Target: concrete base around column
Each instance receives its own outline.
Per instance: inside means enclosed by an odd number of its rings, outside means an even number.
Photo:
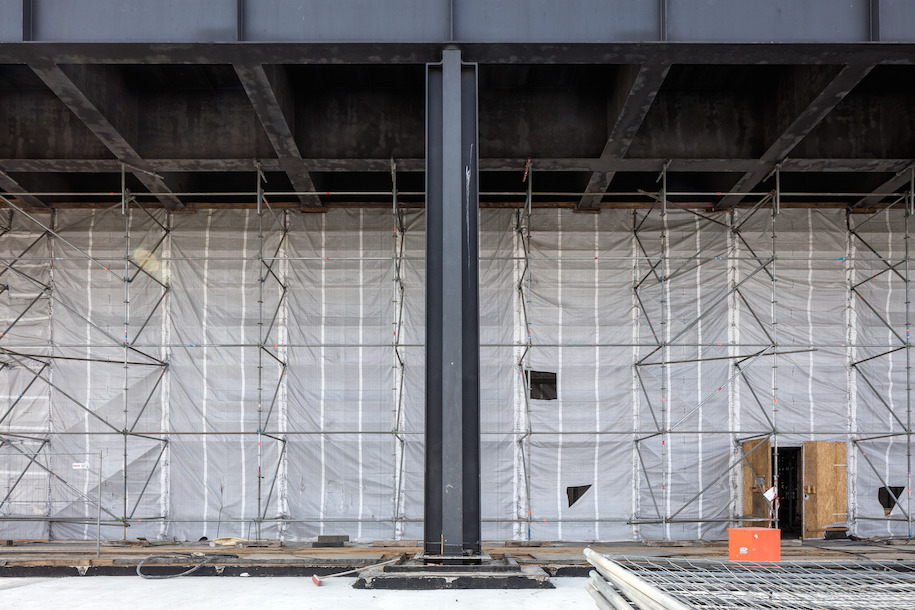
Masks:
[[[389,589],[412,590],[461,589],[553,589],[549,574],[539,566],[521,565],[508,555],[501,559],[493,559],[487,556],[480,563],[460,565],[447,565],[427,564],[421,555],[417,555],[412,558],[392,565],[368,569],[360,573],[352,588],[359,589]]]

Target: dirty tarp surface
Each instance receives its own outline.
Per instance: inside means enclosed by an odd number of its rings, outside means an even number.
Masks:
[[[128,537],[256,536],[293,539],[340,532],[361,539],[422,538],[424,237],[422,212],[407,211],[401,235],[391,214],[376,210],[264,214],[242,210],[170,215],[133,210],[128,220],[116,209],[58,211],[53,226],[69,243],[44,235],[32,220],[14,215],[0,240],[1,284],[0,399],[1,536],[12,538],[92,538],[100,490],[105,538],[125,535],[118,519],[129,517]],[[704,218],[685,212],[614,210],[586,216],[563,210],[535,210],[530,220],[530,257],[515,210],[481,211],[482,530],[485,539],[629,540],[643,538],[720,538],[743,506],[740,440],[777,430],[781,447],[812,440],[848,442],[848,516],[857,535],[905,535],[906,496],[885,520],[877,488],[906,485],[907,442],[899,433],[907,420],[906,350],[897,350],[905,336],[904,217],[897,212],[852,217],[859,239],[848,232],[844,211],[782,210],[773,227],[770,209]],[[530,371],[556,373],[556,400],[529,399],[520,359]],[[570,506],[569,489],[590,487]],[[738,236],[726,228],[742,222]]]

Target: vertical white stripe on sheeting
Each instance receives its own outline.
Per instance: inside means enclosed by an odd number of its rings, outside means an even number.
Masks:
[[[358,411],[358,511],[357,538],[362,538],[363,526],[364,491],[365,487],[363,459],[364,440],[362,432],[363,428],[363,401],[364,393],[363,362],[364,300],[364,210],[359,211],[359,241],[358,316],[358,395],[357,399]]]
[[[160,530],[160,538],[165,538],[168,532],[169,522],[170,472],[171,463],[170,456],[170,445],[165,445],[163,449],[165,453],[164,458],[159,468],[161,489],[160,502],[160,514],[166,518],[161,521]],[[169,348],[171,333],[171,290],[164,293],[161,334],[161,343],[163,347],[160,353],[160,358],[167,363],[171,361],[171,353]],[[163,377],[160,396],[161,400],[161,409],[160,430],[169,431],[170,411],[169,401],[170,391],[170,377],[169,370],[165,368],[162,372]],[[171,285],[172,232],[166,232],[163,247],[162,274],[164,283]],[[169,211],[165,211],[165,227],[171,227]]]
[[[857,432],[857,403],[856,370],[852,365],[857,359],[857,353],[856,344],[858,340],[856,303],[855,294],[850,289],[856,282],[856,240],[847,229],[845,235],[846,257],[845,261],[846,275],[846,335],[847,405],[847,433],[852,439]],[[849,442],[847,449],[847,468],[848,496],[847,521],[852,526],[851,534],[860,535],[857,519],[857,453]]]
[[[320,462],[321,473],[320,482],[320,514],[319,531],[323,536],[325,529],[325,522],[327,511],[326,488],[327,469],[326,458],[326,441],[325,422],[326,400],[326,376],[325,361],[326,349],[325,345],[326,331],[326,273],[327,261],[326,244],[327,214],[321,214],[321,264],[320,289],[321,299],[319,365],[320,373],[319,404]]]
[[[732,291],[729,299],[727,338],[728,347],[727,354],[732,359],[738,356],[740,308],[740,300],[735,291]],[[741,415],[740,402],[741,380],[739,374],[729,386],[728,395],[728,429],[733,431],[740,430]],[[729,258],[727,262],[727,289],[731,291],[738,281],[740,242],[730,230],[727,235],[728,247],[727,251]],[[731,503],[730,516],[743,515],[743,499],[742,468],[732,467],[730,476],[731,490]],[[742,451],[736,433],[732,439],[730,464],[742,461]],[[732,224],[737,220],[737,210],[732,210],[730,220]],[[729,374],[733,374],[733,363],[728,368]]]
[[[594,296],[594,320],[595,330],[594,339],[595,345],[594,364],[595,435],[594,446],[594,468],[592,484],[592,491],[594,502],[595,528],[594,540],[600,540],[600,511],[599,498],[601,486],[599,478],[600,470],[601,410],[600,381],[600,342],[601,338],[600,329],[600,290],[601,284],[599,274],[600,236],[599,214],[593,214],[594,224],[593,228],[594,236],[594,280],[593,284]]]
[[[664,516],[671,514],[672,464],[672,435],[666,435],[667,448],[666,455],[667,459],[666,468],[666,488],[664,496]],[[665,281],[661,288],[664,293],[666,312],[661,312],[666,321],[663,341],[669,346],[671,339],[672,316],[670,281]],[[670,265],[670,230],[668,220],[668,215],[665,210],[663,217],[663,229],[665,238],[662,247],[664,259],[664,277],[669,278],[671,272]],[[670,365],[664,367],[665,371],[666,400],[667,404],[665,420],[662,424],[665,430],[670,430],[672,419],[672,394],[671,385],[672,377]],[[670,539],[670,523],[665,521],[664,530],[666,539]],[[662,351],[662,359],[670,359],[670,347]],[[662,462],[662,468],[666,467]]]
[[[814,290],[813,279],[814,234],[813,221],[813,209],[807,209],[808,227],[808,250],[807,301],[806,307],[808,330],[808,344],[814,345],[813,313],[813,294]],[[809,410],[809,421],[810,441],[816,440],[812,433],[815,429],[815,402],[813,385],[814,375],[814,353],[812,349],[808,354],[808,361],[807,382]]]
[[[287,369],[282,372],[283,376],[278,400],[279,404],[278,425],[283,439],[287,438],[288,426],[288,388],[289,338],[288,325],[289,297],[288,293],[289,261],[289,240],[288,236],[282,242],[279,261],[280,275],[286,287],[286,296],[282,299],[278,329],[279,339],[278,356],[282,361],[287,363]],[[277,484],[277,498],[280,515],[289,515],[288,500],[288,467],[289,459],[288,442],[279,447],[283,449]],[[280,540],[285,540],[289,526],[289,521],[283,521],[279,524],[280,532]],[[288,228],[289,210],[284,210],[282,214],[283,226]]]
[[[697,404],[701,405],[703,399],[702,366],[703,351],[702,330],[703,320],[699,317],[703,314],[702,305],[702,284],[701,275],[702,265],[697,260],[696,271],[696,316],[698,320],[697,325],[697,378],[696,382]],[[698,451],[697,468],[698,473],[697,490],[703,490],[703,437],[701,433],[703,429],[703,406],[698,408],[697,429],[697,447]],[[701,520],[704,515],[704,494],[700,494],[698,501],[698,516],[700,520],[697,524],[697,538],[702,539],[703,524]],[[696,228],[696,252],[700,251],[702,246],[701,239],[701,219],[696,215],[694,219]]]
[[[891,410],[895,414],[894,385],[894,353],[887,354],[888,361],[886,366],[887,376],[887,387],[886,398]],[[892,309],[893,285],[893,273],[886,273],[886,295],[883,315],[885,320],[889,321]],[[891,454],[895,439],[891,436],[888,440],[885,454],[883,480],[890,486],[891,470]],[[893,234],[890,214],[887,210],[885,217],[887,236],[887,260],[892,260],[893,254]],[[887,413],[886,418],[888,429],[892,432],[894,428],[894,419],[891,413]],[[895,340],[891,328],[886,328],[887,344],[893,345]],[[892,535],[892,521],[886,520],[887,535]]]
[[[246,331],[247,315],[246,303],[247,275],[248,237],[250,210],[244,210],[244,223],[242,235],[242,251],[241,288],[240,292],[241,312],[239,328],[240,332],[240,347],[238,368],[240,372],[239,430],[245,430],[246,426],[245,418],[247,397],[246,388],[245,346],[248,342],[248,335]],[[245,532],[247,488],[246,481],[246,437],[243,433],[239,436],[240,450],[240,488],[241,502],[239,512],[239,538],[245,538]],[[221,490],[220,504],[223,505],[225,490]]]
[[[402,471],[400,467],[403,451],[397,435],[401,432],[399,406],[403,404],[400,399],[402,389],[401,368],[399,363],[397,343],[399,338],[398,333],[403,336],[403,327],[398,325],[399,316],[403,309],[403,302],[400,292],[400,284],[403,280],[403,274],[405,267],[399,244],[401,238],[398,221],[395,213],[394,217],[393,246],[392,258],[393,262],[394,290],[392,320],[392,336],[395,346],[392,356],[392,428],[396,433],[392,434],[393,450],[393,488],[392,507],[394,523],[394,540],[402,540],[403,528],[403,523],[400,519],[403,494],[402,489]],[[398,282],[398,265],[400,265],[400,282]]]
[[[86,278],[86,336],[87,340],[86,357],[86,396],[85,405],[87,409],[92,409],[92,364],[91,360],[92,328],[88,321],[92,318],[92,271],[94,267],[93,261],[87,259]],[[97,210],[92,210],[88,234],[87,253],[89,257],[93,255],[94,232],[97,218]],[[83,415],[86,434],[84,442],[84,450],[88,454],[92,451],[90,429],[89,412],[85,411]],[[83,493],[90,498],[90,477],[86,476],[84,482],[84,488]],[[84,538],[90,538],[88,521],[84,528]],[[91,516],[89,503],[84,503],[87,518]]]
[[[50,383],[45,384],[46,417],[43,422],[49,435],[56,427],[55,413],[53,404],[54,390],[52,384],[56,383],[55,374],[55,367],[51,367],[47,374]],[[59,278],[58,269],[55,263],[57,258],[55,240],[49,238],[46,242],[48,257],[48,284],[54,290]],[[56,345],[55,323],[56,317],[54,300],[49,298],[47,308],[47,328],[49,345]],[[43,510],[50,515],[52,508],[52,501],[50,484],[48,480],[48,485],[45,489]],[[42,529],[43,537],[51,539],[52,535],[51,528],[51,522],[47,522]],[[52,228],[57,229],[57,213],[52,213],[50,219]]]
[[[632,328],[631,335],[631,367],[630,392],[632,403],[632,430],[639,431],[641,427],[640,418],[640,386],[637,374],[637,365],[640,355],[639,345],[640,339],[640,310],[636,292],[634,287],[631,291],[631,303],[630,307]],[[633,435],[632,440],[631,500],[630,515],[633,521],[632,528],[632,540],[637,540],[641,539],[640,527],[636,521],[636,517],[641,517],[641,466],[638,443],[633,440],[638,435]],[[640,251],[634,230],[630,239],[631,269],[631,286],[635,287],[639,281],[640,267]],[[637,226],[639,218],[637,210],[632,210],[633,227]]]
[[[129,341],[130,303],[130,296],[129,283],[122,281],[122,305],[124,309],[123,325],[125,342]],[[125,517],[130,503],[129,489],[127,485],[129,470],[129,461],[128,444],[125,436],[124,441],[122,469],[123,473],[124,496],[123,500]],[[124,371],[122,406],[124,411],[124,427],[126,430],[129,425],[129,367],[125,364]],[[125,240],[124,245],[125,256],[129,256],[130,239],[132,223],[132,217],[128,208],[125,215]],[[125,277],[129,277],[129,262],[125,262],[123,270]]]
[[[204,243],[203,295],[202,320],[202,334],[201,339],[203,346],[202,373],[202,395],[201,406],[202,430],[207,433],[207,403],[209,382],[208,373],[208,345],[207,328],[208,324],[209,262],[210,233],[213,211],[208,211]],[[208,489],[208,468],[207,435],[203,434],[201,438],[203,458],[202,482],[204,503],[203,508],[203,531],[202,536],[207,536],[209,514],[208,513],[209,494]]]
[[[524,432],[524,425],[521,417],[524,407],[524,386],[521,373],[515,374],[513,425],[512,429],[516,432],[512,438],[513,452],[512,496],[515,506],[513,513],[515,521],[512,525],[512,540],[523,540],[521,520],[525,518],[524,507],[524,500],[521,496],[521,487],[524,474],[522,461],[524,457],[519,440]],[[515,230],[510,226],[512,245],[512,283],[514,297],[512,301],[512,312],[514,316],[514,362],[521,362],[521,345],[524,335],[521,329],[524,323],[521,317],[521,291],[517,289],[521,284],[522,273],[521,268],[521,250],[518,246],[521,242],[521,232]]]
[[[557,486],[557,540],[563,540],[562,525],[563,500],[566,496],[562,486],[563,479],[562,475],[563,417],[563,396],[560,390],[563,382],[562,373],[563,306],[562,291],[562,208],[557,208],[557,248],[556,252],[557,262],[556,270],[557,286],[557,361],[556,365],[557,399],[557,462],[556,466]]]

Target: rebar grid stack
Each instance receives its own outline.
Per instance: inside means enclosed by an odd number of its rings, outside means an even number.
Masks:
[[[891,610],[915,606],[915,562],[905,561],[884,562],[876,561],[842,562],[784,561],[776,563],[752,563],[686,559],[665,559],[628,557],[611,559],[589,550],[585,553],[595,570],[590,574],[589,591],[599,608],[630,608],[677,610],[689,608],[766,608],[790,610]]]

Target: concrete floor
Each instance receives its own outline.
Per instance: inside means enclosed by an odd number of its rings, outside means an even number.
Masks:
[[[501,610],[545,610],[559,608],[594,608],[594,603],[584,589],[587,578],[555,578],[553,590],[497,590],[387,591],[355,590],[351,588],[352,578],[327,579],[321,587],[314,586],[310,578],[277,577],[255,578],[184,578],[168,580],[144,580],[137,577],[99,577],[87,578],[16,578],[0,579],[0,603],[4,608],[27,610],[46,610],[50,608],[87,609],[95,610],[129,608],[133,610],[215,608],[220,610],[262,608],[330,609],[339,610],[372,609],[404,610],[414,608],[441,610],[448,608],[497,608]]]

